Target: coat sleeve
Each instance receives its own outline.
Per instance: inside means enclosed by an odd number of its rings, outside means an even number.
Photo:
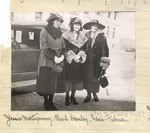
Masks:
[[[109,57],[109,49],[107,43],[106,37],[103,35],[100,37],[100,41],[101,53],[101,57]]]
[[[88,42],[84,42],[86,43],[81,47],[80,52],[81,50],[84,51],[86,53],[88,49]]]
[[[63,39],[63,44],[61,54],[65,56],[66,56],[66,44],[64,38]]]
[[[56,52],[48,47],[47,38],[47,33],[45,29],[43,29],[40,34],[40,49],[44,50],[44,53],[46,57],[50,59],[54,59],[55,55],[56,57]]]
[[[54,59],[54,58],[56,55],[56,51],[53,50],[49,48],[45,49],[44,48],[44,53],[46,57],[50,59]]]
[[[66,52],[67,51],[71,50],[70,43],[67,39],[64,38],[65,48]]]

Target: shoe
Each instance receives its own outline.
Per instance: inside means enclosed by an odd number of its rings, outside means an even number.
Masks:
[[[80,104],[77,102],[75,97],[71,96],[70,99],[71,99],[71,103],[72,103],[76,105]]]
[[[99,99],[98,98],[97,94],[95,93],[93,93],[94,101],[98,102]]]
[[[45,111],[46,110],[48,111],[51,110],[50,106],[48,101],[45,101],[44,104]]]
[[[70,102],[69,95],[66,95],[65,104],[67,106],[71,105],[70,104]]]
[[[52,110],[57,110],[57,109],[53,102],[50,102],[49,105]]]
[[[84,103],[89,102],[91,98],[91,94],[89,95],[87,95],[84,101]]]

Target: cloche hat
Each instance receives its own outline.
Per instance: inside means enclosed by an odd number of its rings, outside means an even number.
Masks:
[[[51,14],[47,20],[46,20],[49,24],[52,20],[53,21],[57,19],[59,19],[62,23],[64,21],[62,16],[57,13],[51,13]]]

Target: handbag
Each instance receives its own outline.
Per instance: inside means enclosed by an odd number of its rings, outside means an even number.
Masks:
[[[56,64],[55,61],[52,68],[55,72],[60,73],[63,71],[63,62],[59,63],[61,64]]]
[[[52,59],[54,59],[52,58],[56,55],[57,57],[57,54],[58,56],[57,51],[53,50],[49,48],[47,49],[45,49],[44,53],[47,58]],[[57,64],[53,61],[53,66],[52,67],[53,71],[58,72],[56,73],[61,73],[63,70],[63,66],[64,64],[63,60],[61,63]]]
[[[106,76],[102,76],[103,72],[104,74],[104,70],[103,68],[100,74],[100,76],[98,80],[101,87],[103,88],[107,87],[109,83],[107,77]]]
[[[102,77],[101,77],[99,82],[100,82],[101,87],[103,88],[107,87],[109,83],[107,78],[104,76]]]

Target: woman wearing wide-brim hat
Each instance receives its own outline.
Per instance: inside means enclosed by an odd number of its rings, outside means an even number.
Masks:
[[[85,102],[89,102],[91,98],[91,94],[93,94],[94,100],[95,101],[97,102],[99,100],[97,94],[99,91],[99,80],[100,74],[102,71],[102,69],[106,69],[105,67],[101,67],[100,64],[101,58],[104,57],[108,57],[109,55],[109,50],[107,45],[107,41],[105,36],[103,30],[105,27],[103,24],[99,23],[99,21],[94,19],[89,22],[85,24],[84,24],[83,28],[86,30],[90,30],[86,33],[86,35],[88,38],[87,44],[88,48],[86,49],[88,49],[86,53],[87,53],[87,58],[85,64],[85,68],[84,70],[85,74],[84,89],[88,90],[87,91],[87,95],[84,101]]]
[[[63,19],[60,15],[56,13],[52,13],[48,19],[47,20],[48,23],[46,27],[43,29],[42,30],[40,34],[40,47],[41,51],[38,64],[38,72],[37,83],[36,92],[40,95],[44,97],[44,106],[46,110],[57,110],[53,102],[53,97],[55,93],[60,93],[65,92],[64,79],[63,75],[64,71],[63,69],[64,65],[64,44],[61,29],[60,31],[60,26],[63,21]]]
[[[82,24],[81,19],[77,18],[79,17],[74,17],[73,19],[72,17],[69,24],[70,30],[66,31],[63,35],[66,46],[66,60],[65,67],[66,89],[66,94],[65,105],[68,106],[69,106],[71,102],[76,105],[78,105],[78,103],[75,96],[76,90],[83,90],[83,70],[83,66],[85,62],[86,58],[86,42],[88,38],[82,33]],[[70,95],[69,92],[71,92],[71,97],[68,95]]]

